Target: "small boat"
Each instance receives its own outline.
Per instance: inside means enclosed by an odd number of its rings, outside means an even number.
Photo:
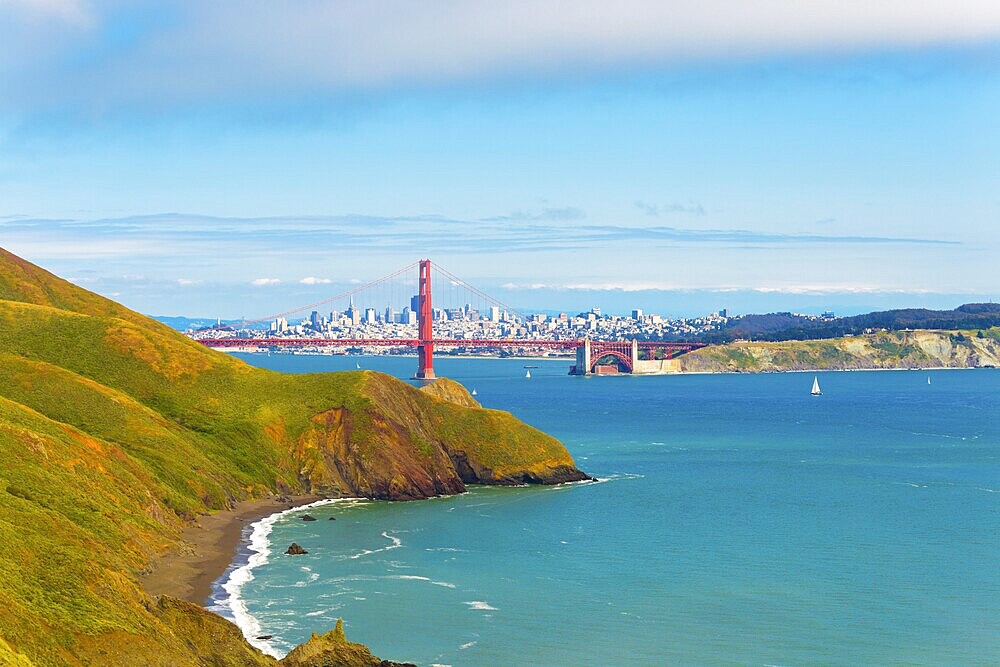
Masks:
[[[530,379],[531,378],[531,374],[529,369],[528,371],[526,371],[525,377],[526,379]]]
[[[476,396],[477,394],[477,392],[475,388],[474,388],[471,393],[472,396]]]
[[[814,376],[814,380],[811,391],[811,395],[818,396],[822,394],[818,380],[818,376]]]
[[[538,368],[538,366],[536,365],[524,365],[523,368],[527,369]]]
[[[357,369],[361,369],[360,363],[356,362],[356,367]]]
[[[927,384],[930,385],[931,383],[931,379],[929,375],[927,379]]]

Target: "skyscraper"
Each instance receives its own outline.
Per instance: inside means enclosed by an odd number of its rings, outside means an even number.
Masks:
[[[361,317],[360,311],[355,307],[352,296],[349,308],[345,313],[346,317],[350,319],[352,326],[356,326],[360,323]]]

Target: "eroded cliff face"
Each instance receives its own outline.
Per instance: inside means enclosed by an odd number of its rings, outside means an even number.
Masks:
[[[327,496],[350,496],[392,500],[412,500],[447,494],[461,493],[465,490],[443,449],[422,438],[414,426],[390,415],[372,411],[357,416],[347,409],[335,408],[316,415],[313,419],[314,426],[301,435],[298,444],[302,458],[307,463],[302,470],[301,482],[311,493]]]
[[[1000,367],[1000,329],[981,331],[912,331],[888,332],[826,340],[773,342],[739,342],[700,349],[677,358],[671,370],[678,372],[754,372],[818,370],[852,370],[875,369]]]
[[[361,393],[371,398],[371,404],[360,410],[333,408],[312,416],[310,428],[302,432],[294,446],[301,483],[309,492],[327,496],[355,496],[395,500],[409,500],[463,492],[467,483],[489,484],[556,483],[586,479],[558,441],[516,420],[510,413],[483,409],[459,383],[440,378],[419,390],[376,373],[366,371]]]

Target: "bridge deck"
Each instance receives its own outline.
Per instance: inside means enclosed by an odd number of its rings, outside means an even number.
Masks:
[[[252,346],[279,347],[416,347],[422,343],[417,339],[379,339],[369,338],[347,339],[303,338],[232,338],[194,339],[207,346],[223,348]],[[561,349],[572,350],[584,345],[585,340],[534,340],[512,339],[432,339],[434,347],[463,347],[506,348],[511,347]],[[660,341],[637,341],[640,349],[664,349],[689,351],[707,346],[703,343]],[[631,341],[591,341],[592,345],[598,346],[619,343],[631,345]]]

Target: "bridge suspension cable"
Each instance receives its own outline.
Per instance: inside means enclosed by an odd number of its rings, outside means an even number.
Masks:
[[[240,322],[239,326],[245,326],[273,320],[297,313],[313,309],[337,301],[341,301],[364,291],[380,285],[416,268],[420,262],[414,262],[410,264],[384,276],[341,293],[310,304],[267,316]],[[230,328],[231,325],[226,327],[213,327],[205,331],[217,330],[223,328]]]
[[[527,321],[528,317],[515,308],[511,307],[458,277],[438,264],[435,264],[433,268],[454,283],[462,287],[479,298],[483,300],[488,304],[502,308],[522,321]]]

